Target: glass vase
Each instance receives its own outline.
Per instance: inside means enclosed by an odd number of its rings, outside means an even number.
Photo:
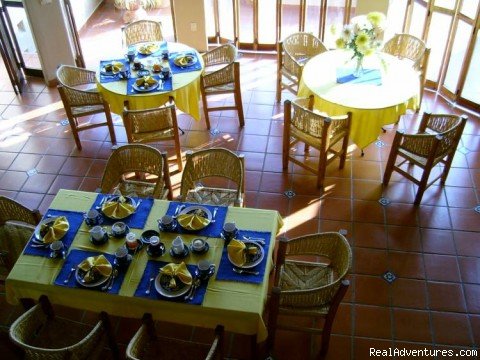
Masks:
[[[355,65],[353,73],[353,76],[357,78],[362,76],[364,71],[363,64],[363,57],[356,57],[355,60]]]

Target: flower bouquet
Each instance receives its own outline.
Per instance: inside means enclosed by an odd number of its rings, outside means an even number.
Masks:
[[[370,12],[369,14],[352,18],[352,23],[344,26],[341,33],[341,36],[336,39],[336,47],[342,49],[348,49],[353,50],[353,54],[351,58],[356,60],[355,70],[353,75],[357,77],[361,76],[363,71],[363,63],[364,57],[374,54],[381,46],[381,42],[379,38],[383,32],[383,24],[385,20],[385,14],[378,12]],[[335,33],[335,29],[331,30]]]

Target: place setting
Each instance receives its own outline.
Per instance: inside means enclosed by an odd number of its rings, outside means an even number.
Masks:
[[[72,249],[65,260],[63,266],[54,283],[56,285],[73,288],[80,288],[97,290],[114,294],[118,294],[126,272],[132,260],[132,256],[128,254],[127,249],[122,245],[114,254],[100,253],[76,249]]]
[[[269,250],[269,244],[271,236],[271,232],[266,232],[243,230],[237,229],[235,223],[225,223],[222,232],[221,237],[225,242],[216,278],[216,280],[222,280],[255,283],[262,283],[265,271],[266,263],[266,256]]]
[[[29,255],[49,257],[53,259],[58,258],[64,258],[76,235],[84,219],[83,214],[78,212],[55,210],[51,209],[47,211],[44,217],[36,227],[32,236],[26,246],[23,253]]]
[[[202,70],[202,65],[198,58],[197,54],[192,48],[192,50],[181,52],[175,52],[170,54],[169,59],[170,66],[173,74],[186,72],[197,71]]]
[[[160,262],[149,260],[146,265],[145,271],[135,292],[135,296],[156,299],[181,302],[197,305],[202,304],[206,291],[210,277],[216,272],[215,265],[206,260],[199,261],[197,265],[188,265],[183,262],[177,264],[173,263]]]
[[[101,60],[99,68],[100,80],[101,83],[105,83],[118,81],[123,79],[127,79],[129,77],[130,69],[129,62],[125,59],[115,59],[113,60]]]

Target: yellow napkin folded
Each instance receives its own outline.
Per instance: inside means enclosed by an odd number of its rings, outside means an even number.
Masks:
[[[182,214],[177,216],[177,220],[180,225],[184,228],[188,230],[199,230],[203,228],[209,224],[210,223],[209,219],[195,213],[190,213],[188,214]]]
[[[246,263],[247,259],[247,254],[255,254],[258,252],[258,248],[254,246],[248,247],[244,242],[234,239],[230,241],[227,247],[228,254],[230,259],[234,264],[238,266],[242,266]]]
[[[112,271],[112,266],[108,260],[104,255],[99,255],[97,256],[89,257],[82,261],[78,266],[78,268],[86,272],[83,279],[86,283],[94,281],[97,276],[100,275],[107,277],[111,275]]]
[[[43,236],[43,243],[49,244],[55,241],[59,240],[65,235],[69,228],[68,220],[63,216],[61,216],[56,219],[52,225],[46,224],[42,224],[40,228],[40,232],[41,236],[46,230],[46,232]]]
[[[114,201],[112,202],[107,202],[102,205],[102,212],[108,217],[116,219],[122,219],[133,213],[135,211],[135,207],[131,204],[125,202],[119,201]],[[121,200],[122,196],[119,200]]]
[[[155,85],[158,82],[151,76],[143,76],[145,77],[138,78],[136,81],[136,85],[138,86],[142,86],[147,87]]]
[[[177,288],[176,279],[177,278],[186,285],[192,285],[192,277],[185,263],[181,262],[180,264],[170,263],[160,269],[161,273],[166,275],[171,276],[169,287],[172,289]]]

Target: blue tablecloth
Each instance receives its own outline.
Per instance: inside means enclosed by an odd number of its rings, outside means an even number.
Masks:
[[[149,260],[146,265],[143,275],[135,293],[134,296],[147,298],[152,299],[157,299],[173,301],[180,302],[184,302],[190,304],[198,305],[202,304],[206,292],[208,281],[203,281],[197,289],[195,295],[193,299],[189,301],[185,301],[185,295],[177,298],[167,298],[161,295],[156,291],[154,282],[152,283],[150,289],[150,293],[146,295],[145,291],[148,289],[151,277],[156,277],[159,273],[159,269],[166,265],[166,262],[159,261]],[[193,278],[195,273],[196,267],[195,265],[187,265],[187,267]]]
[[[171,53],[169,57],[169,62],[171,70],[173,74],[188,72],[197,71],[202,70],[202,66],[195,51],[191,50],[192,51],[187,51],[175,53]],[[198,61],[196,63],[190,66],[177,66],[174,61],[177,56],[180,55],[188,55],[186,54],[194,56],[197,60]]]
[[[346,83],[365,84],[382,85],[381,71],[377,69],[364,69],[362,75],[356,78],[353,74],[354,69],[350,68],[338,68],[336,73],[337,77],[337,83]]]
[[[169,78],[165,80],[161,80],[161,77],[158,75],[153,75],[152,77],[158,81],[163,81],[163,86],[162,88],[158,87],[154,90],[146,92],[139,92],[135,90],[134,90],[133,86],[138,78],[130,78],[128,79],[127,92],[128,95],[137,94],[148,93],[146,94],[161,92],[165,92],[173,90],[172,79],[170,76]]]
[[[199,204],[193,203],[175,202],[171,202],[167,210],[166,215],[174,215],[176,210],[179,205],[185,205],[185,207],[194,206],[202,206],[208,208],[213,215],[214,209],[217,208],[217,212],[214,221],[206,227],[198,231],[188,231],[179,226],[172,232],[193,234],[201,236],[214,237],[220,237],[220,233],[222,232],[223,226],[228,209],[228,207],[224,206],[218,206]]]
[[[113,62],[121,62],[127,70],[128,68],[129,70],[129,64],[127,60],[123,58],[119,59],[107,60],[101,60],[100,63],[100,83],[106,83],[118,81],[122,79],[118,73],[116,74],[107,75],[102,73],[102,70],[104,66]]]
[[[79,228],[84,220],[84,214],[79,212],[68,211],[49,209],[42,220],[48,218],[48,216],[56,217],[59,216],[65,216],[69,223],[69,229],[65,235],[61,240],[63,242],[65,251],[67,251],[72,243],[77,233]],[[41,256],[48,257],[50,254],[50,249],[47,247],[32,247],[31,245],[33,239],[35,239],[33,234],[32,237],[27,244],[25,248],[23,253],[27,255]]]
[[[55,280],[54,284],[56,285],[73,288],[80,288],[100,290],[100,288],[107,283],[105,283],[94,288],[85,288],[78,284],[75,278],[75,272],[69,277],[72,268],[74,268],[86,258],[92,256],[96,256],[102,254],[106,257],[113,266],[115,256],[111,254],[73,249],[68,255],[66,259],[60,272]],[[115,279],[111,290],[105,292],[113,294],[118,294],[124,279],[128,267],[118,270],[118,274]],[[70,280],[66,283],[63,282],[68,278]]]
[[[270,232],[264,232],[243,230],[239,230],[236,238],[243,241],[243,236],[247,236],[264,239],[266,245],[262,246],[264,249],[265,255],[262,261],[256,266],[247,270],[258,271],[259,275],[245,274],[247,273],[239,274],[233,271],[233,264],[228,260],[227,245],[224,246],[219,266],[217,271],[216,280],[235,281],[259,284],[263,282],[264,275],[265,271],[270,244],[271,234]]]
[[[125,223],[131,228],[143,229],[154,202],[152,198],[132,198],[137,202],[141,199],[141,203],[133,214],[121,220],[115,220],[104,216],[103,224],[110,225],[118,221],[121,221]],[[105,196],[115,196],[117,195],[98,194],[95,201],[92,206],[92,209],[97,209],[95,208],[100,207],[100,203]]]

